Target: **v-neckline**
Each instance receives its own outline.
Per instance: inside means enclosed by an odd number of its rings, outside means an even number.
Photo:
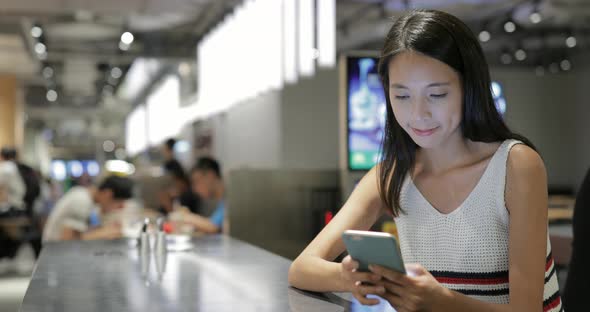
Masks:
[[[462,201],[459,205],[449,212],[447,213],[443,213],[432,204],[423,194],[414,182],[411,173],[408,174],[411,186],[415,189],[419,196],[428,206],[429,210],[435,212],[437,215],[446,217],[454,214],[458,211],[465,206],[468,201],[476,191],[479,187],[482,182],[487,175],[494,160],[507,141],[503,141],[500,145],[489,160],[483,173],[480,177],[476,184],[466,197]]]

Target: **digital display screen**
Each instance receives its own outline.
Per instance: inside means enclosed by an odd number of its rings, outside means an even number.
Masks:
[[[347,76],[347,114],[348,146],[348,167],[352,170],[367,170],[373,167],[380,159],[380,147],[384,131],[386,115],[386,102],[381,83],[377,71],[378,58],[374,57],[348,57],[346,66]]]

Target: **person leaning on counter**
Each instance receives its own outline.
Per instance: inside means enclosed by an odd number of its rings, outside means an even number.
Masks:
[[[116,211],[123,208],[126,200],[131,199],[133,184],[130,179],[113,175],[105,178],[97,187],[92,186],[88,187],[76,186],[71,188],[55,205],[48,219],[44,229],[43,238],[43,242],[50,241],[81,239],[85,240],[96,239],[113,239],[121,237],[121,225],[116,223],[96,227],[92,228],[89,222],[94,208],[96,204],[103,214]]]
[[[510,131],[495,107],[492,96],[489,70],[480,44],[467,25],[453,15],[433,10],[412,11],[397,19],[386,36],[378,68],[386,99],[386,123],[383,145],[383,160],[365,175],[336,216],[292,263],[289,273],[289,283],[298,288],[315,291],[350,291],[359,302],[366,305],[379,304],[373,295],[386,299],[398,312],[415,311],[546,311],[557,312],[562,310],[557,280],[547,233],[547,181],[544,163],[529,140]],[[346,229],[368,230],[383,213],[392,214],[397,225],[401,250],[408,275],[374,265],[369,272],[357,272],[358,262],[348,256],[340,263],[332,261],[346,249],[340,236]]]
[[[195,213],[191,213],[188,209],[182,209],[173,213],[170,217],[171,220],[177,220],[183,223],[189,224],[195,227],[198,232],[208,233],[212,234],[221,232],[224,223],[225,207],[224,196],[225,190],[222,178],[220,165],[215,159],[208,157],[200,157],[191,172],[192,191],[197,194],[203,200],[212,200],[216,202],[216,207],[211,216],[207,218]]]

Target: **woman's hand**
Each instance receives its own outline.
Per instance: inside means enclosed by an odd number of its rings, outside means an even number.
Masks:
[[[365,297],[370,294],[382,296],[386,295],[385,287],[382,285],[375,285],[381,280],[381,276],[370,272],[357,272],[359,264],[358,262],[354,260],[348,255],[343,260],[341,264],[341,275],[343,279],[349,283],[349,288],[354,297],[363,305],[375,305],[379,303],[379,299],[371,299]]]
[[[378,295],[385,299],[399,312],[426,311],[431,311],[436,305],[437,300],[443,296],[446,290],[425,268],[418,264],[409,264],[405,267],[408,275],[376,265],[370,265],[369,268],[375,274],[382,277],[376,284],[385,287],[387,293]]]

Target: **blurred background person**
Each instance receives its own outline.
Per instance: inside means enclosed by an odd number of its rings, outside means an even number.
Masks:
[[[24,182],[19,172],[16,160],[16,150],[12,148],[3,147],[0,153],[0,187],[1,191],[0,204],[0,217],[4,216],[8,216],[24,212],[25,208],[24,197],[25,197],[26,187]]]
[[[189,224],[195,227],[198,232],[208,233],[212,234],[221,232],[224,226],[225,212],[225,203],[224,199],[225,193],[225,189],[221,173],[220,165],[215,159],[208,157],[200,157],[197,161],[191,173],[192,187],[192,191],[197,194],[201,199],[215,202],[216,207],[210,217],[205,217],[199,214],[193,213],[186,209],[182,209],[172,214],[170,218],[174,221]]]
[[[113,239],[121,237],[121,225],[118,223],[112,223],[98,226],[99,222],[93,212],[96,204],[102,214],[107,214],[122,209],[126,201],[132,197],[133,182],[127,178],[116,176],[109,176],[97,187],[88,187],[76,186],[70,189],[56,204],[48,219],[44,229],[43,237],[43,241],[49,241],[79,239],[87,240],[92,239]]]
[[[200,213],[201,201],[198,194],[192,192],[190,180],[179,162],[174,160],[165,163],[164,168],[165,174],[170,184],[165,189],[160,191],[159,197],[160,203],[159,212],[165,215],[181,207],[188,209],[191,213]]]
[[[181,169],[183,167],[182,166],[178,160],[176,159],[174,149],[177,142],[177,140],[173,138],[168,138],[163,144],[161,148],[161,151],[164,162],[163,165],[165,169],[170,166],[174,166],[178,165]]]

